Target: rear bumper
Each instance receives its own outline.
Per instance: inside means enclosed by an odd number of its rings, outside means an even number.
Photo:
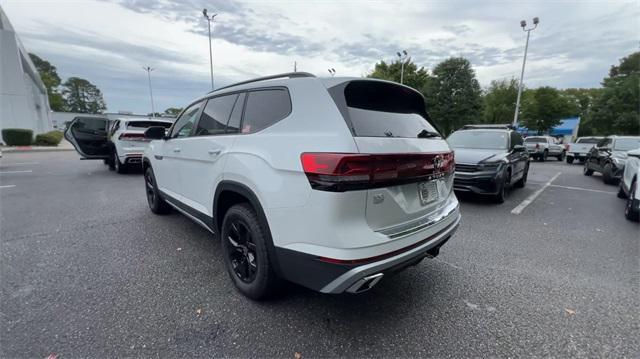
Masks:
[[[454,190],[460,192],[472,192],[472,193],[489,195],[498,193],[498,185],[502,180],[502,171],[497,172],[471,173],[457,172],[455,173],[454,182]]]
[[[416,264],[426,257],[437,255],[439,248],[455,233],[460,221],[459,208],[456,203],[455,209],[433,227],[446,222],[445,226],[427,237],[408,246],[394,251],[363,259],[340,260],[325,258],[314,255],[279,247],[275,248],[278,263],[283,275],[286,279],[317,291],[335,294],[346,292],[357,293],[369,289],[392,274]],[[431,232],[426,228],[425,233]]]
[[[587,154],[585,153],[580,153],[568,152],[567,154],[566,152],[566,157],[574,158],[575,159],[579,159],[580,161],[584,161],[586,158]]]

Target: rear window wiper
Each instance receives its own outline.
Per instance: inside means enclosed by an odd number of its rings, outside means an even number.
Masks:
[[[438,138],[442,137],[438,133],[429,131],[423,129],[422,131],[417,134],[417,137],[420,138],[433,138],[438,137]]]

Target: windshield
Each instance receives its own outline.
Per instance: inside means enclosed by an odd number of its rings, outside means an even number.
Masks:
[[[590,144],[594,144],[598,143],[601,139],[597,138],[580,138],[575,142],[577,143]]]
[[[507,149],[507,140],[508,136],[506,132],[490,131],[473,131],[463,130],[455,132],[448,137],[447,141],[451,147],[456,148],[485,149]]]
[[[527,137],[524,142],[527,143],[547,143],[547,139],[544,137]]]
[[[153,121],[132,121],[127,123],[127,129],[142,129],[140,130],[146,129],[150,127],[156,126],[160,126],[166,128],[170,128],[172,124],[171,122]]]
[[[614,148],[614,150],[619,151],[627,151],[635,149],[640,148],[640,138],[620,138],[615,141]]]

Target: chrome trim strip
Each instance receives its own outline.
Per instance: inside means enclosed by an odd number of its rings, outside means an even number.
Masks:
[[[451,195],[442,207],[439,208],[436,213],[430,213],[424,216],[411,221],[410,222],[376,231],[393,239],[399,238],[410,235],[436,224],[447,217],[456,210],[458,206],[457,201],[451,200]]]
[[[418,255],[422,252],[434,247],[445,239],[451,236],[456,231],[462,217],[458,214],[454,222],[448,226],[448,230],[442,233],[438,236],[422,245],[406,252],[397,255],[380,261],[356,267],[339,276],[320,290],[323,293],[342,293],[362,277],[380,272],[384,270],[409,259],[414,255]]]

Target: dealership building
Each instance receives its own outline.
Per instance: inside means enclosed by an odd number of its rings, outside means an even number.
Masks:
[[[31,129],[36,134],[52,130],[52,118],[46,89],[34,65],[3,10],[0,6],[0,130],[4,128],[16,128]]]

